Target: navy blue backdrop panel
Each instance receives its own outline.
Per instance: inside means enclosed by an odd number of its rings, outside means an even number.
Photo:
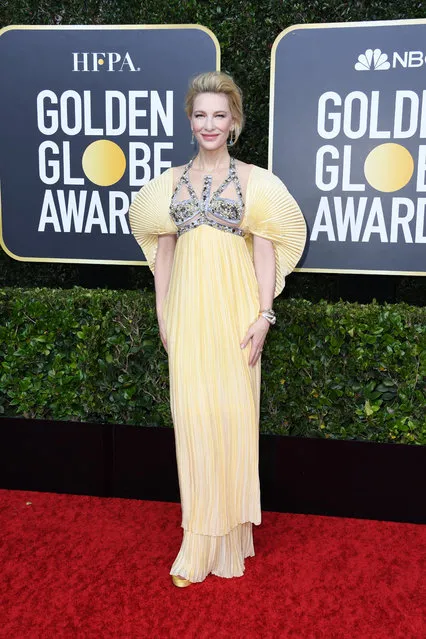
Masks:
[[[275,41],[272,54],[269,166],[285,183],[303,210],[309,229],[309,241],[299,266],[301,271],[426,274],[426,21],[379,22],[296,26],[284,31]]]
[[[0,32],[0,78],[2,89],[0,112],[1,241],[3,249],[14,258],[23,260],[136,264],[145,263],[143,254],[130,232],[127,211],[133,197],[146,182],[171,166],[187,162],[193,153],[189,123],[184,111],[184,99],[190,78],[198,73],[218,68],[220,63],[218,42],[210,31],[198,25],[150,25],[130,27],[9,27]]]

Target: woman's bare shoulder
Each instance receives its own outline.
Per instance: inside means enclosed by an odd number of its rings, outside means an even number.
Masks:
[[[242,180],[248,181],[253,172],[257,172],[262,171],[261,167],[257,166],[258,165],[246,163],[236,159],[236,167],[239,175]]]
[[[256,165],[243,162],[239,160],[236,160],[236,168],[240,179],[243,192],[247,190],[249,179],[252,174],[253,169],[256,169]]]
[[[235,160],[236,167],[239,172],[246,173],[248,174],[254,166],[253,164],[249,164],[240,160],[236,159]]]
[[[182,176],[186,167],[186,165],[182,165],[180,166],[175,166],[171,168],[173,175],[173,183],[175,189],[177,185],[177,184]]]
[[[255,170],[261,171],[265,171],[268,170],[255,164],[250,164],[243,162],[239,160],[236,160],[236,165],[237,169],[249,173],[254,169]]]

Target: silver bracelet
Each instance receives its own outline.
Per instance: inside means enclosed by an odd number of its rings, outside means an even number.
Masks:
[[[271,309],[267,309],[259,311],[259,317],[261,316],[265,318],[272,326],[276,323],[276,317],[275,313],[272,308]]]

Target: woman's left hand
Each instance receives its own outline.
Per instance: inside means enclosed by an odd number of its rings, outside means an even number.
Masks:
[[[241,344],[241,348],[244,349],[251,339],[251,349],[248,363],[251,366],[255,366],[261,354],[266,336],[270,327],[270,323],[264,317],[260,316],[249,328]]]

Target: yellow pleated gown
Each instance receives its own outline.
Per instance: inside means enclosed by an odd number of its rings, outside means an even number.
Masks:
[[[261,524],[261,511],[258,466],[260,382],[260,360],[254,368],[248,365],[250,345],[242,351],[240,344],[249,326],[258,318],[259,298],[252,253],[252,235],[259,235],[273,242],[276,259],[275,297],[282,291],[287,276],[299,261],[306,239],[306,226],[299,207],[282,182],[270,172],[254,166],[250,174],[245,198],[244,215],[238,226],[245,236],[236,235],[203,223],[182,234],[177,241],[170,283],[164,307],[169,357],[171,408],[174,426],[182,512],[183,542],[170,573],[184,577],[193,582],[201,581],[210,573],[225,577],[241,576],[244,571],[244,558],[254,555],[252,524]],[[142,248],[150,267],[154,272],[158,235],[178,232],[170,213],[170,206],[173,193],[173,170],[168,170],[141,188],[129,211],[132,232]]]

